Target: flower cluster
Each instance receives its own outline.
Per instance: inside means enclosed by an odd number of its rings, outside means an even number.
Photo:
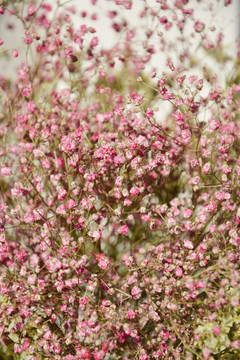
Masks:
[[[26,56],[12,81],[1,75],[0,172],[0,325],[1,350],[15,359],[39,360],[48,359],[64,360],[151,359],[238,359],[240,355],[240,256],[240,188],[239,184],[240,168],[240,91],[239,78],[240,50],[236,47],[234,55],[224,54],[223,33],[199,20],[189,0],[143,2],[139,14],[139,26],[131,22],[136,0],[111,0],[91,1],[91,14],[84,10],[80,14],[68,2],[52,6],[50,2],[30,1],[8,5],[4,0],[0,10],[1,18],[15,18],[22,23],[24,39],[22,46],[9,52],[14,63],[25,49]],[[97,18],[103,16],[117,40],[112,46],[103,44],[97,30]],[[223,70],[229,62],[235,73],[225,79]],[[160,53],[164,66],[155,67]],[[76,14],[82,19],[77,24],[72,19]],[[232,1],[221,1],[224,7]],[[212,4],[208,10],[214,13],[215,9]],[[7,46],[3,37],[0,46]],[[203,54],[207,62],[200,62]]]

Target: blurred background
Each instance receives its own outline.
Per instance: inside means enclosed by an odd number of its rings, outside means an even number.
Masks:
[[[119,18],[127,19],[129,26],[137,29],[138,34],[141,38],[141,28],[147,25],[139,19],[139,14],[146,5],[154,8],[159,7],[155,0],[132,0],[132,10],[127,10],[122,6],[116,6],[115,0],[98,0],[95,6],[92,5],[91,0],[47,0],[43,2],[52,6],[54,11],[58,2],[69,8],[75,8],[75,12],[72,16],[76,28],[83,24],[94,27],[97,31],[99,39],[100,47],[109,48],[120,41],[119,34],[111,30],[111,19],[105,14],[111,11],[117,11]],[[22,46],[24,37],[22,23],[17,17],[12,15],[10,11],[13,5],[20,7],[22,12],[26,11],[27,7],[31,2],[30,0],[19,1],[5,0],[7,10],[4,15],[0,15],[0,37],[4,43],[0,47],[0,75],[14,78],[16,73],[17,68],[21,62],[25,61],[25,55],[26,49]],[[233,51],[240,33],[240,0],[233,0],[230,6],[224,7],[224,0],[190,0],[187,6],[193,8],[196,16],[208,25],[213,25],[225,34],[224,43],[228,52]],[[155,55],[153,67],[161,65],[161,56]],[[16,59],[12,58],[12,49],[17,49],[20,56]],[[207,10],[212,3],[215,8],[214,16]],[[4,3],[0,0],[0,5]]]

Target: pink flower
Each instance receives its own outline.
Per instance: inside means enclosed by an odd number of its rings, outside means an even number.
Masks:
[[[57,207],[59,208],[56,209],[56,213],[61,215],[65,215],[66,213],[65,205],[63,204]]]
[[[45,169],[50,169],[51,167],[50,161],[47,159],[43,159],[42,162],[42,167]]]
[[[53,258],[51,259],[46,262],[46,266],[49,272],[52,273],[53,273],[58,270],[61,269],[62,265],[62,263],[57,258]]]
[[[137,313],[133,310],[129,310],[125,311],[125,316],[126,318],[132,320],[130,319],[134,319],[137,315]]]
[[[233,297],[233,299],[232,297],[230,301],[232,306],[235,307],[239,306],[239,299],[237,297]]]
[[[27,282],[29,285],[33,285],[35,283],[37,278],[36,279],[36,274],[32,274],[34,275],[29,276]]]
[[[116,199],[120,199],[121,197],[121,192],[119,190],[115,190],[114,192],[114,196]]]
[[[29,261],[30,259],[30,266],[34,268],[35,267],[37,266],[39,262],[39,258],[38,255],[34,254],[30,257]]]
[[[82,359],[89,359],[91,358],[91,354],[89,350],[87,348],[83,348],[83,350],[82,348],[79,354]]]
[[[190,209],[185,209],[183,213],[183,217],[186,218],[190,218],[192,214],[192,210]]]
[[[178,277],[182,277],[183,273],[182,269],[180,268],[182,267],[177,267],[175,271],[176,276]]]
[[[98,350],[100,351],[95,351],[93,352],[94,360],[102,360],[105,356],[105,352],[102,350]]]
[[[67,192],[65,189],[61,188],[58,190],[58,200],[64,200],[65,196],[66,198]]]
[[[182,130],[181,134],[183,139],[187,139],[191,136],[191,132],[188,130]]]
[[[78,205],[77,202],[72,199],[69,199],[66,204],[68,210],[70,210],[77,206]]]
[[[236,349],[240,349],[240,340],[236,340],[232,342],[231,345],[232,347]]]
[[[16,57],[14,58],[18,57],[18,52],[15,48],[12,52],[13,57]]]
[[[24,97],[28,97],[32,94],[32,90],[31,86],[29,86],[27,87],[22,90],[22,94]]]
[[[138,187],[132,187],[130,191],[130,193],[132,196],[133,197],[137,197],[140,191]]]
[[[132,199],[131,198],[128,198],[124,199],[124,204],[123,202],[124,206],[131,206],[132,202]]]
[[[49,340],[50,339],[52,335],[52,331],[50,330],[46,332],[43,337],[44,339]]]
[[[79,299],[80,308],[83,309],[84,309],[88,301],[88,299],[86,296]]]
[[[140,297],[141,291],[139,287],[135,285],[132,289],[131,292],[132,297],[135,299],[139,299]]]
[[[60,306],[60,310],[64,312],[67,312],[68,310],[68,305],[67,304],[63,304]]]
[[[206,174],[209,172],[210,168],[210,163],[206,163],[205,165],[204,163],[203,169],[203,173]]]
[[[61,142],[60,147],[61,151],[69,152],[73,152],[74,151],[76,147],[76,143],[70,136],[66,136],[64,135],[61,140]]]
[[[93,39],[91,41],[91,46],[92,48],[97,46],[98,44],[98,38],[97,37],[93,37]]]
[[[115,184],[117,187],[121,187],[122,186],[122,182],[121,178],[117,178],[115,182]]]
[[[96,231],[91,231],[89,232],[89,236],[93,237],[95,241],[99,240],[101,237],[102,236],[101,231],[94,230]]]
[[[128,235],[128,233],[129,229],[127,225],[124,225],[120,227],[118,231],[119,231],[119,233],[124,235]]]
[[[193,244],[190,240],[186,239],[184,239],[184,247],[188,249],[193,249]]]
[[[11,167],[2,167],[0,170],[1,175],[4,176],[8,176],[12,175],[12,171]]]
[[[36,10],[35,6],[33,5],[29,5],[28,8],[28,14],[29,16],[33,16],[35,14]]]
[[[154,114],[154,113],[152,109],[150,108],[148,108],[145,113],[146,116],[149,120]]]
[[[98,260],[98,265],[101,269],[105,270],[109,268],[110,264],[110,262],[108,258],[103,254],[98,254],[96,257],[97,262]]]
[[[219,325],[215,325],[212,329],[213,334],[215,335],[219,335],[221,333],[221,329]]]
[[[194,28],[197,33],[198,31],[198,33],[203,31],[205,27],[205,24],[199,21],[198,21],[194,24]]]

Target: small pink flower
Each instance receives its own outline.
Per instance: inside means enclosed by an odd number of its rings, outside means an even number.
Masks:
[[[206,163],[205,165],[204,163],[203,169],[203,173],[206,174],[209,172],[210,168],[210,163]]]
[[[119,233],[127,236],[128,234],[129,229],[127,225],[124,225],[119,228]]]
[[[56,209],[56,213],[61,215],[65,215],[66,213],[65,205],[63,204],[61,205]]]
[[[90,231],[89,234],[90,237],[91,235],[92,239],[93,237],[95,241],[99,240],[101,237],[102,236],[101,231],[94,230],[96,231]]]
[[[52,335],[52,331],[50,330],[46,332],[43,337],[44,339],[49,340],[50,339]]]
[[[114,196],[116,199],[120,199],[121,197],[121,192],[119,190],[115,190],[114,192]]]
[[[9,167],[2,167],[0,170],[1,175],[4,176],[8,176],[12,175],[12,169]]]
[[[211,354],[211,350],[205,347],[204,347],[202,351],[204,360],[208,360],[210,358]]]
[[[235,307],[239,306],[239,299],[236,297],[233,298],[232,297],[230,301],[232,306]]]
[[[58,200],[64,200],[65,196],[66,198],[67,192],[65,189],[61,188],[58,190]]]
[[[29,45],[33,42],[33,38],[31,37],[26,37],[24,40],[25,44]]]
[[[194,25],[194,27],[195,31],[199,33],[203,31],[205,27],[205,24],[199,21],[197,21]]]
[[[4,44],[4,40],[3,42],[2,38],[0,38],[0,46]]]
[[[170,309],[173,311],[177,311],[177,305],[175,304],[170,304]]]
[[[6,294],[10,291],[9,290],[6,286],[2,286],[0,290],[0,293],[2,294]]]
[[[191,179],[191,183],[195,185],[199,183],[200,179],[201,178],[197,176]]]
[[[70,210],[77,206],[77,202],[72,199],[69,199],[66,204],[68,210]]]
[[[98,38],[97,37],[93,37],[93,39],[91,41],[91,46],[92,48],[97,46],[98,44]]]
[[[221,333],[221,329],[219,325],[215,325],[212,329],[213,334],[215,335],[219,335]]]
[[[79,300],[80,308],[85,308],[86,303],[87,305],[88,299],[85,295],[85,297],[81,297]]]
[[[123,260],[126,266],[130,266],[129,267],[133,265],[134,263],[134,261],[132,257],[130,256],[128,257],[126,253],[123,258]]]
[[[231,345],[232,347],[236,349],[240,349],[240,340],[236,340],[232,342]]]
[[[175,271],[176,276],[178,277],[182,277],[183,273],[182,269],[180,268],[182,267],[177,267]]]
[[[126,318],[132,320],[130,319],[134,319],[137,315],[137,313],[133,310],[129,310],[125,311],[125,316]]]
[[[150,108],[148,108],[145,113],[146,116],[149,120],[154,114],[154,113],[152,109]]]
[[[121,187],[122,185],[122,180],[119,178],[117,178],[115,182],[115,184],[117,187]]]
[[[36,281],[36,275],[34,274],[30,276],[29,275],[27,282],[29,285],[33,285]]]
[[[95,351],[93,352],[94,360],[102,360],[105,356],[105,352],[102,350],[98,350],[100,351]]]
[[[102,269],[104,270],[109,269],[110,263],[109,259],[103,254],[98,254],[96,257],[97,262],[98,260],[98,266]]]
[[[227,6],[231,4],[232,4],[232,0],[225,0],[224,3],[225,6]]]
[[[82,348],[79,354],[80,355],[82,359],[89,359],[91,358],[91,354],[89,350],[87,348],[83,348],[83,350]]]
[[[140,297],[141,291],[139,287],[135,285],[132,289],[131,292],[132,297],[135,299],[139,299]]]
[[[125,199],[124,200],[124,206],[131,206],[132,202],[132,199],[128,198],[127,198]]]
[[[130,193],[132,196],[133,197],[137,197],[140,191],[138,187],[132,187],[130,191]]]
[[[18,57],[18,52],[15,48],[12,52],[13,57],[16,57],[14,58]]]
[[[29,86],[27,87],[22,90],[22,95],[25,97],[29,97],[32,93],[32,88]]]
[[[60,308],[61,311],[66,312],[68,311],[68,305],[66,304],[62,304]]]
[[[42,162],[42,167],[45,169],[50,169],[51,167],[50,161],[47,159],[43,159]]]
[[[191,136],[191,132],[188,130],[182,130],[181,134],[183,139],[187,139]]]
[[[185,209],[183,213],[183,217],[186,218],[190,218],[192,214],[192,210],[190,209]]]
[[[39,262],[39,257],[35,254],[34,254],[30,257],[29,262],[30,260],[30,266],[32,267],[36,267]]]
[[[184,247],[188,249],[193,249],[193,244],[190,240],[186,239],[184,239]]]
[[[145,215],[141,215],[141,219],[146,222],[148,222],[150,220],[150,216],[147,214],[143,214]]]
[[[36,10],[35,6],[33,5],[29,5],[28,8],[28,14],[29,16],[33,16],[35,14]]]

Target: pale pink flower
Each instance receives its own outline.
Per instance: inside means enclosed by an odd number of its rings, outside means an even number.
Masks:
[[[66,203],[67,209],[70,210],[74,208],[78,205],[77,202],[72,199],[69,199]]]
[[[176,276],[178,277],[182,277],[183,273],[182,268],[181,267],[177,267],[175,271]]]
[[[130,195],[131,193],[132,197],[137,197],[140,191],[138,187],[132,187],[130,190]]]
[[[139,299],[140,297],[141,291],[139,287],[135,285],[132,289],[131,292],[132,297],[135,299]]]
[[[2,167],[0,170],[2,176],[8,176],[12,175],[12,168],[10,167],[4,166],[6,167]]]
[[[204,163],[203,169],[203,173],[206,174],[209,172],[211,164],[210,166],[210,163],[206,163],[205,165]]]
[[[120,227],[118,231],[119,231],[119,233],[124,235],[128,235],[128,232],[129,230],[127,225],[124,225]]]
[[[65,215],[66,213],[65,205],[64,204],[60,204],[62,205],[58,206],[57,210],[56,208],[56,213],[61,215]]]
[[[29,5],[28,8],[28,14],[29,16],[33,16],[35,14],[36,10],[35,6],[33,5]]]
[[[18,57],[18,52],[15,48],[12,52],[13,57],[16,57],[14,58]]]

